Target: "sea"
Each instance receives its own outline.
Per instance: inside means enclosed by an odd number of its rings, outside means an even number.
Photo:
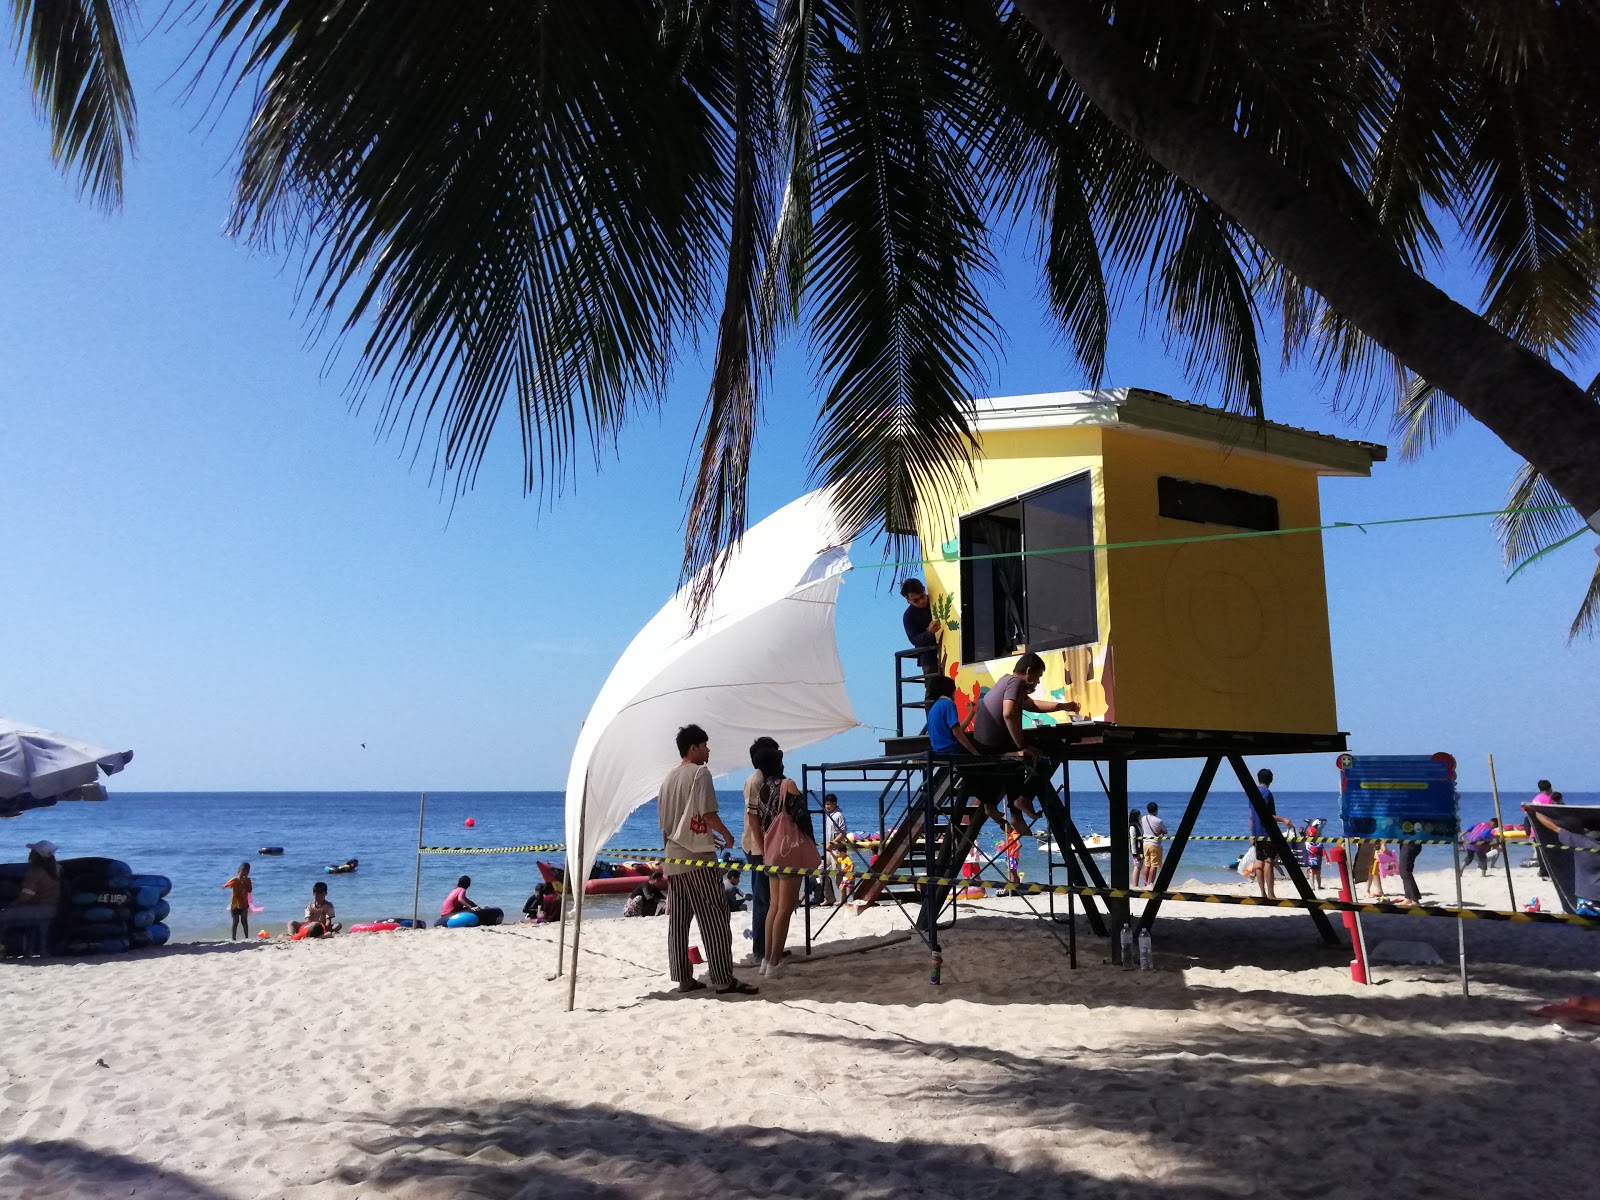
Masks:
[[[102,856],[124,860],[138,873],[162,874],[172,879],[170,929],[175,943],[228,937],[228,896],[222,887],[244,860],[250,862],[257,905],[252,927],[281,935],[288,920],[301,915],[316,881],[327,882],[340,919],[347,923],[418,914],[432,918],[459,875],[469,875],[474,902],[501,907],[513,921],[540,878],[535,860],[559,860],[559,854],[521,853],[419,856],[420,845],[487,849],[564,841],[563,794],[553,792],[403,793],[112,792],[104,803],[67,803],[29,812],[0,826],[0,862],[25,859],[25,844],[45,837],[59,845],[61,857]],[[1244,846],[1238,841],[1195,840],[1187,848],[1176,880],[1225,881]],[[1208,799],[1194,832],[1199,837],[1243,836],[1248,830],[1247,804],[1239,793],[1216,793]],[[1324,816],[1337,832],[1338,795],[1331,792],[1277,792],[1278,812],[1298,822]],[[636,811],[607,846],[638,853],[661,845],[653,804]],[[839,790],[840,804],[853,831],[877,831],[877,793]],[[1177,792],[1139,792],[1129,798],[1142,811],[1151,800],[1174,831],[1189,795]],[[1104,801],[1076,793],[1074,815],[1085,834],[1108,832]],[[1463,828],[1495,814],[1490,793],[1463,793],[1460,798]],[[1021,872],[1027,881],[1046,881],[1046,858],[1032,838],[1024,839]],[[585,901],[585,917],[619,917],[626,897],[590,896]],[[743,799],[738,792],[718,791],[725,820],[737,836]],[[1448,847],[1425,847],[1421,868],[1447,865]],[[329,876],[324,867],[355,857],[361,863],[354,873]],[[1528,798],[1503,796],[1508,823],[1520,820],[1517,805]],[[1600,793],[1566,794],[1568,804],[1600,804]],[[260,855],[267,846],[282,846],[282,856]]]

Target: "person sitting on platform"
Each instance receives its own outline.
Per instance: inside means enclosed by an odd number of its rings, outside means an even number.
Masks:
[[[1011,794],[1013,825],[1021,818],[1026,823],[1018,832],[1024,832],[1039,815],[1030,802],[1048,788],[1055,763],[1028,743],[1023,730],[1022,713],[1079,712],[1079,705],[1072,701],[1036,700],[1033,695],[1043,677],[1045,665],[1039,654],[1028,652],[1019,657],[1011,673],[999,679],[981,699],[974,721],[973,740],[980,753],[993,756],[1018,755],[1028,760],[1033,768],[1019,786],[1014,785]]]
[[[1541,811],[1530,814],[1541,824],[1554,833],[1559,844],[1571,851],[1573,862],[1573,913],[1585,917],[1600,917],[1600,841],[1587,833],[1566,829]]]
[[[931,599],[921,580],[908,577],[901,585],[901,595],[908,602],[903,617],[903,627],[910,646],[925,650],[918,658],[919,666],[930,687],[928,698],[932,700],[931,687],[932,680],[941,674],[939,643],[943,628],[941,623],[933,618],[930,606]]]
[[[929,682],[929,691],[934,700],[927,717],[927,734],[932,752],[938,756],[951,758],[980,755],[979,749],[962,724],[954,699],[957,690],[954,678],[940,676]],[[960,772],[964,793],[978,801],[989,819],[1002,826],[1006,823],[999,810],[997,801],[1000,790],[997,779],[986,778],[981,768],[968,766]]]

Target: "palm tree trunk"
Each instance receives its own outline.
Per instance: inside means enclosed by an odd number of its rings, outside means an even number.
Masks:
[[[1086,97],[1165,168],[1200,190],[1238,222],[1295,277],[1319,293],[1333,308],[1412,371],[1454,397],[1464,409],[1534,467],[1600,532],[1600,407],[1558,369],[1504,335],[1406,266],[1394,251],[1353,223],[1333,201],[1306,189],[1276,161],[1173,93],[1105,20],[1095,0],[1016,0],[1017,7],[1042,35]]]

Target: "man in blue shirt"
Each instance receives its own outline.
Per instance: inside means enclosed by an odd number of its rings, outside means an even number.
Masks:
[[[953,758],[979,755],[980,751],[968,732],[963,727],[954,699],[957,690],[954,680],[946,676],[939,676],[929,682],[929,693],[934,702],[928,712],[927,730],[930,746],[935,755]],[[961,773],[965,793],[977,799],[987,816],[1001,826],[1006,824],[998,808],[998,797],[1003,788],[1001,776],[991,768],[977,764],[967,764]]]
[[[943,624],[933,618],[930,597],[920,579],[908,578],[903,582],[900,591],[907,604],[902,620],[905,633],[910,646],[926,650],[917,660],[925,677],[941,675],[939,647]],[[930,688],[928,700],[934,699]]]

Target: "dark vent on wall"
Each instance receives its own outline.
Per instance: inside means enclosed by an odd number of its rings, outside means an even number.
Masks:
[[[1165,476],[1157,478],[1159,516],[1185,521],[1261,531],[1274,531],[1280,529],[1278,503],[1275,497]]]

